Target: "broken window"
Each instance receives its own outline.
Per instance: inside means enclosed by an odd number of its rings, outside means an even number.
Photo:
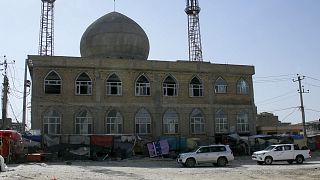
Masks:
[[[109,76],[106,82],[106,94],[109,95],[122,95],[122,83],[119,78],[116,74],[113,74]]]
[[[52,71],[48,73],[45,79],[45,87],[44,87],[46,95],[47,94],[60,94],[61,92],[61,88],[62,84],[61,81],[62,83],[60,76],[54,71]]]
[[[203,96],[203,86],[200,80],[196,77],[194,77],[191,81],[189,85],[189,93],[190,97],[199,97]]]
[[[170,76],[169,76],[164,80],[163,85],[163,95],[166,96],[177,96],[177,84],[175,80]]]
[[[90,78],[86,73],[83,73],[77,78],[76,83],[76,95],[91,95],[92,93],[92,82]]]

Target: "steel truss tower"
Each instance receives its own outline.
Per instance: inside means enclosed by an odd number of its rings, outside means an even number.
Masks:
[[[53,56],[54,54],[54,4],[55,0],[40,0],[42,1],[41,14],[40,26],[39,45],[38,54],[42,56]]]
[[[200,9],[199,5],[198,0],[187,0],[187,4],[185,10],[186,13],[188,17],[188,31],[189,51],[189,61],[203,61],[202,52],[201,39],[200,30],[200,26],[199,17]]]

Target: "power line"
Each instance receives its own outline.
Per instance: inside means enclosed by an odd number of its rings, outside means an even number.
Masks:
[[[269,101],[275,99],[282,97],[284,97],[294,93],[296,93],[296,91],[292,92],[294,91],[291,91],[284,93],[278,96],[270,98],[260,101],[256,102],[256,104],[260,104],[260,103]]]

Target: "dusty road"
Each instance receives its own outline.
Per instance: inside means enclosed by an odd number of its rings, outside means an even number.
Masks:
[[[188,179],[192,180],[205,179],[235,179],[239,180],[258,179],[301,179],[305,180],[310,179],[320,179],[320,157],[317,155],[300,165],[294,164],[290,165],[285,162],[278,162],[268,166],[266,165],[256,165],[256,163],[250,159],[250,156],[238,157],[227,166],[222,168],[218,167],[214,167],[210,165],[200,166],[193,168],[184,168],[179,165],[173,159],[149,158],[138,158],[116,161],[105,161],[101,162],[93,161],[73,161],[70,166],[63,162],[55,163],[38,163],[16,164],[8,164],[9,171],[0,173],[0,180],[24,179],[37,179],[42,180],[57,179],[61,180],[94,179],[112,179],[116,180],[121,179],[144,179],[157,180],[161,179],[165,180],[172,179]]]

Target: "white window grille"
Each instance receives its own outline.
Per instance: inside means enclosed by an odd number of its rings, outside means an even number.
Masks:
[[[115,111],[117,110],[113,110],[109,112],[106,119],[106,133],[109,134],[120,134],[122,133],[123,121],[122,117],[120,113],[121,112]]]
[[[238,133],[248,133],[249,131],[249,120],[248,113],[245,111],[241,111],[237,116],[237,129]]]
[[[87,74],[83,73],[78,77],[78,79],[76,81],[76,95],[91,95],[92,93],[92,82],[90,78]]]
[[[178,114],[174,111],[168,110],[170,111],[165,112],[163,120],[164,126],[164,134],[177,134],[178,132]]]
[[[191,113],[190,121],[191,127],[191,133],[194,134],[204,134],[205,132],[204,125],[205,127],[204,118],[200,110],[196,109]]]
[[[118,95],[116,96],[122,95],[122,83],[116,74],[112,74],[111,77],[110,75],[106,82],[106,94],[109,95]]]
[[[150,84],[148,79],[143,75],[141,75],[138,79],[135,84],[135,95],[138,96],[150,96]]]
[[[196,77],[194,77],[191,81],[189,85],[189,96],[192,97],[202,97],[203,95],[203,86],[200,80]]]
[[[237,83],[237,93],[240,94],[248,94],[249,92],[249,86],[247,82],[243,79],[241,78]]]
[[[215,85],[215,93],[227,93],[227,82],[223,79],[220,77],[216,80]]]
[[[46,76],[45,81],[45,87],[44,87],[46,95],[47,94],[60,94],[61,92],[62,83],[61,79],[58,74],[54,71],[52,71]]]
[[[142,109],[136,114],[135,119],[135,130],[137,134],[150,134],[151,132],[151,119],[150,114],[144,109]]]
[[[176,81],[170,76],[168,76],[163,83],[163,95],[166,96],[177,96],[177,91],[178,87]]]
[[[61,122],[61,117],[59,113],[57,111],[51,110],[44,116],[43,129],[44,134],[48,134],[53,135],[60,134]]]
[[[90,114],[87,110],[82,110],[84,111],[79,112],[76,117],[75,120],[75,130],[76,134],[92,134],[92,118]]]

